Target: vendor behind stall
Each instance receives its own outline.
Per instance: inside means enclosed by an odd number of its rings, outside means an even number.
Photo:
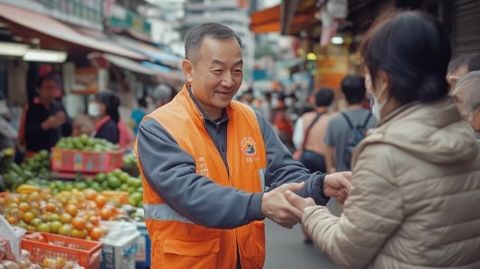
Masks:
[[[119,109],[120,101],[118,97],[113,93],[107,91],[103,91],[95,95],[94,99],[89,103],[88,108],[88,113],[92,118],[94,122],[95,131],[94,132],[94,137],[101,138],[105,139],[114,144],[118,144],[120,139],[120,131],[118,127],[118,123],[120,118]]]
[[[58,85],[53,74],[47,74],[37,79],[36,88],[38,97],[35,100],[26,110],[25,118],[23,123],[25,132],[24,140],[27,152],[27,157],[32,154],[41,150],[48,150],[55,145],[62,136],[62,125],[68,121],[64,108],[61,103],[55,100],[55,94],[58,89]]]

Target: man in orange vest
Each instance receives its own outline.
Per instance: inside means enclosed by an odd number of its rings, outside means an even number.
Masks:
[[[147,227],[152,243],[152,252],[151,268],[226,269],[244,268],[263,268],[265,255],[264,218],[268,218],[289,229],[300,220],[295,217],[296,211],[285,198],[285,191],[291,190],[305,197],[312,197],[316,203],[325,205],[331,195],[340,200],[346,199],[350,185],[351,172],[327,175],[318,173],[310,174],[299,162],[295,161],[276,135],[270,124],[251,108],[231,99],[239,89],[243,78],[241,40],[230,28],[214,23],[207,23],[194,28],[187,33],[185,46],[186,58],[181,63],[188,82],[171,102],[157,109],[145,117],[139,127],[137,142],[137,150],[144,191],[144,207]]]

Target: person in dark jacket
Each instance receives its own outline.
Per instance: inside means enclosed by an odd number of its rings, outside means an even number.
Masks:
[[[88,108],[88,113],[93,119],[95,128],[94,137],[101,138],[105,139],[110,142],[115,144],[119,143],[120,133],[118,126],[118,123],[120,118],[119,111],[120,100],[115,94],[107,91],[104,91],[97,94],[93,100],[89,103]]]
[[[34,101],[26,110],[24,126],[25,130],[25,142],[27,153],[27,157],[41,150],[48,150],[55,145],[62,136],[62,125],[67,122],[67,116],[61,103],[55,100],[55,91],[58,90],[58,85],[53,74],[49,74],[38,78],[36,84],[38,97]]]

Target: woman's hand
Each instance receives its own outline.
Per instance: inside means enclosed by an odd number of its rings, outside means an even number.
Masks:
[[[301,222],[302,216],[305,208],[310,206],[314,206],[315,204],[314,200],[311,198],[303,198],[297,195],[291,191],[290,190],[286,190],[284,194],[287,201],[294,207],[298,209],[299,210],[294,212],[298,222]]]

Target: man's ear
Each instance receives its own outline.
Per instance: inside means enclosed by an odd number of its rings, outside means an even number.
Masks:
[[[191,83],[193,76],[193,64],[190,60],[186,59],[183,59],[182,62],[182,68],[185,76],[188,83]]]

